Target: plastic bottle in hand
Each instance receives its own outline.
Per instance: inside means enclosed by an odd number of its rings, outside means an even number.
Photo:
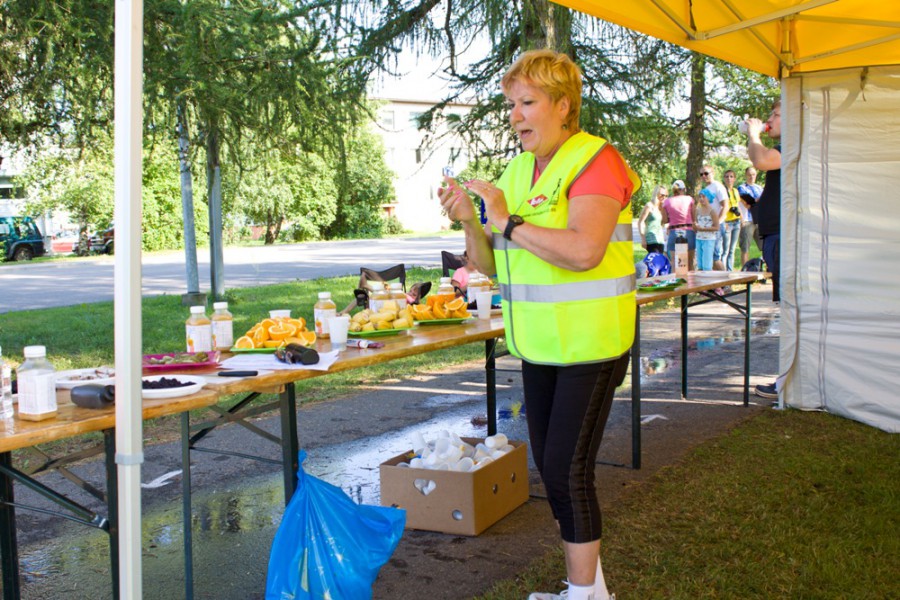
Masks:
[[[741,134],[746,135],[748,134],[748,124],[747,120],[749,119],[749,115],[744,115],[743,120],[739,123],[738,128]],[[763,127],[762,132],[767,133],[770,128],[768,123],[763,123]]]

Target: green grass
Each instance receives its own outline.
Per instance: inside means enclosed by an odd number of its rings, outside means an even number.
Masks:
[[[900,598],[900,460],[900,437],[833,415],[789,410],[764,412],[731,431],[728,435],[697,448],[684,462],[661,472],[649,482],[633,489],[621,502],[604,510],[603,562],[608,586],[623,599],[745,599],[802,598],[813,599]],[[499,582],[483,600],[521,599],[534,590],[556,590],[566,573],[561,551],[540,558],[518,580]]]

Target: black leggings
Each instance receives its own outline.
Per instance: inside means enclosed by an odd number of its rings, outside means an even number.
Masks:
[[[594,466],[616,388],[625,378],[629,361],[629,353],[619,358],[608,362],[558,367],[532,364],[524,361],[522,367],[526,412],[533,456],[544,483],[553,515],[558,522],[563,540],[572,543],[584,543],[601,539],[601,517],[594,481]]]

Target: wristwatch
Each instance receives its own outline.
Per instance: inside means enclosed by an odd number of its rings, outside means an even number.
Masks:
[[[509,216],[507,224],[503,233],[503,237],[508,240],[511,240],[511,236],[514,228],[524,223],[524,219],[519,215],[513,214]]]

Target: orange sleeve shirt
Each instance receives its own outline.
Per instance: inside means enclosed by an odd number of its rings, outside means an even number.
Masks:
[[[612,145],[607,144],[570,186],[568,197],[572,198],[584,195],[603,195],[618,200],[623,208],[629,203],[634,189],[634,185],[628,175],[624,160],[616,149]]]

